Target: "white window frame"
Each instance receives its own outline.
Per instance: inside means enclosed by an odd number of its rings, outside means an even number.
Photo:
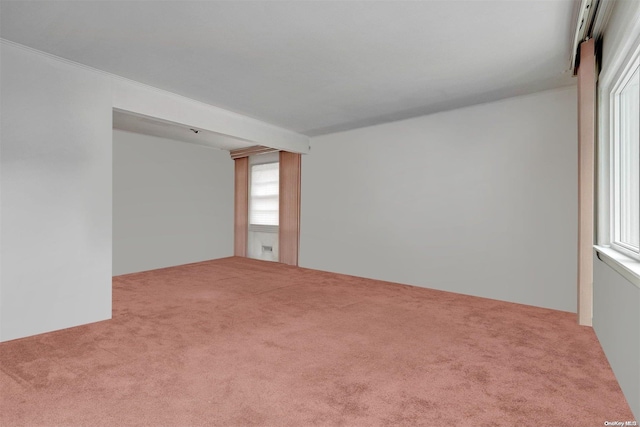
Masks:
[[[248,183],[249,187],[248,192],[249,201],[248,205],[248,209],[251,209],[251,192],[252,174],[253,166],[274,163],[279,163],[279,153],[271,153],[269,154],[263,154],[249,157],[249,179]],[[249,219],[248,227],[248,231],[255,232],[278,233],[279,229],[279,225],[273,225],[251,224]],[[250,220],[250,211],[248,217]]]
[[[610,180],[612,186],[610,191],[611,217],[610,225],[611,229],[610,240],[610,246],[628,256],[635,259],[640,260],[640,248],[637,249],[621,241],[619,237],[621,232],[619,207],[621,203],[620,198],[620,178],[619,149],[620,131],[618,127],[619,121],[619,96],[637,70],[640,66],[640,51],[637,51],[634,56],[622,70],[614,86],[609,95],[610,117],[610,128],[609,132],[611,156],[610,174]]]
[[[617,170],[615,150],[616,126],[616,107],[617,95],[621,92],[625,82],[625,77],[631,77],[633,68],[640,60],[640,33],[633,31],[636,35],[618,54],[613,57],[605,72],[600,75],[598,91],[599,104],[598,113],[598,153],[596,227],[596,250],[600,259],[604,261],[638,287],[640,287],[640,254],[616,242],[617,231],[615,223],[617,212],[615,207],[618,183],[615,174]]]

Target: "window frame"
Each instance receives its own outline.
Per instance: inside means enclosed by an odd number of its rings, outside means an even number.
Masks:
[[[615,51],[611,53],[599,76],[597,91],[597,142],[595,228],[595,243],[594,247],[597,257],[628,280],[633,285],[640,288],[640,259],[636,257],[634,253],[612,243],[615,237],[613,223],[615,216],[613,202],[613,168],[614,156],[613,148],[614,144],[613,125],[615,118],[612,109],[615,99],[611,95],[619,88],[619,84],[625,72],[631,69],[635,60],[640,57],[640,23],[637,24],[627,32],[633,35],[619,44]]]
[[[266,155],[260,155],[258,156],[251,156],[249,163],[248,198],[248,215],[247,217],[248,231],[256,232],[277,233],[280,225],[251,224],[251,210],[252,192],[253,170],[254,166],[269,164],[279,164],[279,160],[276,156]],[[278,197],[280,197],[279,190],[278,192]]]
[[[610,160],[608,173],[610,185],[609,192],[609,207],[610,211],[609,222],[609,247],[635,260],[640,260],[640,248],[637,249],[621,241],[620,237],[621,231],[621,199],[620,192],[621,186],[620,167],[620,96],[624,89],[640,66],[640,46],[638,46],[632,56],[625,61],[616,74],[611,87],[608,91],[608,103],[609,115],[608,132]],[[640,121],[640,112],[638,118]]]

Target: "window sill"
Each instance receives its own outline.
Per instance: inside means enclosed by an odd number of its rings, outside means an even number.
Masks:
[[[593,246],[597,254],[598,258],[624,277],[634,285],[640,289],[640,261],[635,260],[607,246]]]
[[[253,232],[274,233],[278,233],[279,226],[278,228],[277,224],[276,226],[270,225],[265,225],[249,224],[248,227],[248,231]]]

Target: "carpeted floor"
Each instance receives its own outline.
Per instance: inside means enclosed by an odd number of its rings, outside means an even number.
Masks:
[[[577,326],[573,314],[240,258],[229,258],[113,278],[113,320],[0,344],[0,426],[378,426],[603,426],[605,421],[634,419],[591,328]]]

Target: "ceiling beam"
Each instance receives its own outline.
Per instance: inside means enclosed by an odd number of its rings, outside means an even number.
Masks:
[[[305,154],[309,153],[309,137],[236,113],[147,85],[117,76],[111,75],[113,83],[113,107],[119,110],[172,122],[199,129],[207,130],[231,137],[249,141],[258,145],[291,152]]]

